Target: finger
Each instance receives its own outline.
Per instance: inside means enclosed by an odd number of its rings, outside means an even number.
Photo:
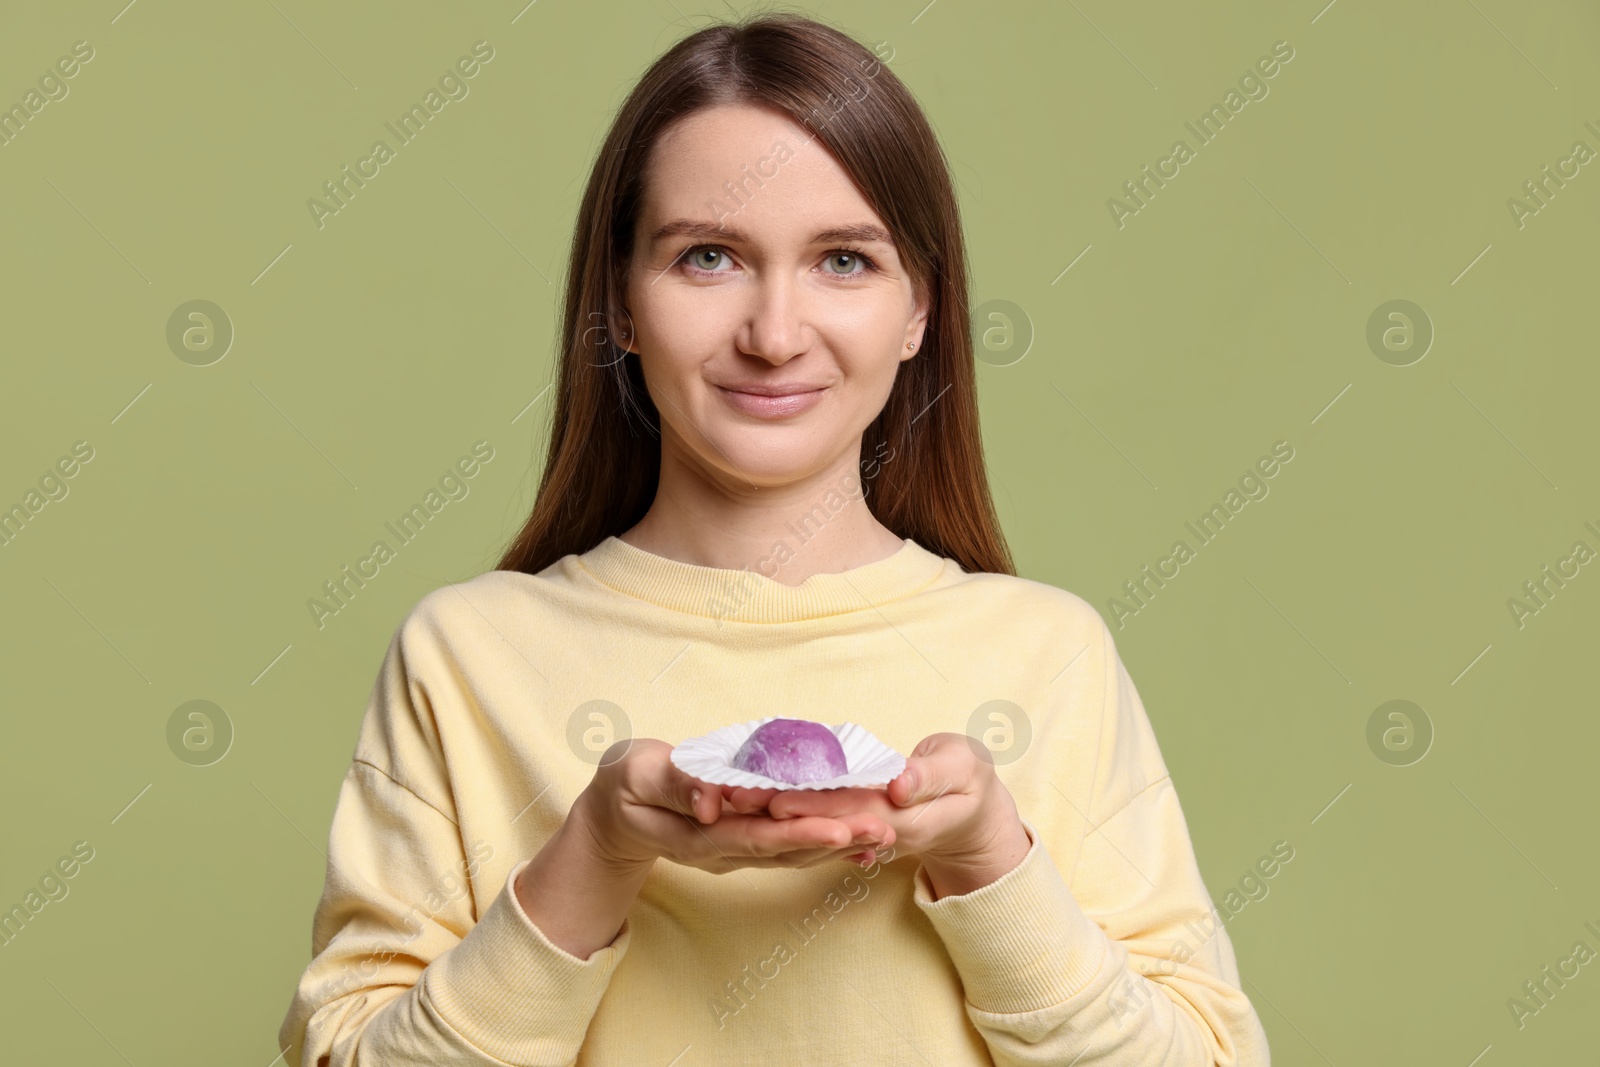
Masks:
[[[888,783],[887,791],[891,801],[899,807],[906,807],[916,802],[915,795],[919,778],[918,768],[913,765],[914,757],[907,760],[907,765],[900,775]]]
[[[866,831],[857,833],[850,845],[837,849],[800,853],[790,853],[773,858],[784,866],[811,867],[842,861],[854,863],[864,867],[870,866],[875,862],[878,850],[892,846],[892,828],[889,833],[890,840],[885,841]]]
[[[793,820],[780,825],[765,817],[726,813],[713,825],[700,825],[684,813],[659,804],[636,806],[635,812],[642,825],[642,836],[660,843],[658,854],[672,862],[723,875],[747,867],[774,867],[798,865],[792,857],[802,854],[801,859],[844,854],[861,849],[863,843],[851,841],[849,828],[827,819]]]
[[[857,844],[872,844],[887,847],[893,844],[896,838],[896,833],[892,825],[884,820],[869,813],[852,813],[838,816],[836,820],[850,828],[853,834],[852,841]]]
[[[705,827],[705,832],[719,847],[730,854],[751,857],[771,857],[790,852],[821,849],[837,850],[855,844],[858,828],[833,819],[818,817],[807,817],[778,821],[762,815],[728,815],[715,827]]]
[[[772,857],[764,857],[754,861],[755,865],[765,868],[788,868],[793,869],[814,867],[836,862],[844,858],[853,851],[860,851],[856,846],[852,845],[839,849],[805,850],[787,853]]]
[[[808,868],[850,859],[864,853],[875,858],[876,850],[887,847],[893,841],[884,842],[867,829],[857,832],[850,842],[836,847],[800,848],[759,855],[751,855],[740,851],[749,845],[723,839],[742,817],[736,816],[726,820],[720,828],[696,830],[701,844],[690,848],[687,853],[676,852],[670,857],[676,862],[691,864],[699,868],[720,874],[743,868]],[[799,820],[784,824],[788,827],[799,827]],[[758,823],[763,817],[750,817]]]
[[[817,856],[798,865],[805,868],[813,868],[840,862],[846,862],[856,865],[861,863],[859,857],[867,854],[859,850],[852,853],[845,850],[838,850],[831,853]]]
[[[746,814],[763,813],[767,811],[771,800],[782,791],[772,788],[730,787],[729,799],[734,811]]]
[[[863,842],[859,841],[838,849],[813,850],[789,853],[763,860],[763,865],[770,866],[780,865],[790,867],[814,867],[842,861],[870,866],[883,851],[885,846],[877,842]]]
[[[690,793],[691,810],[697,820],[703,823],[710,823],[715,822],[722,812],[722,797],[707,789],[692,786]]]
[[[879,789],[860,787],[847,787],[836,789],[800,789],[783,791],[767,803],[767,811],[775,819],[790,818],[803,815],[837,817],[843,813],[869,809],[882,800],[884,793]]]

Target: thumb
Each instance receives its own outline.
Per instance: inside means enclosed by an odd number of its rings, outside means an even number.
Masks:
[[[905,769],[891,784],[889,788],[890,799],[900,807],[906,807],[929,799],[930,794],[927,788],[928,776],[918,757],[913,757],[907,761]]]
[[[716,821],[721,812],[723,800],[721,787],[685,776],[671,785],[672,794],[670,798],[663,792],[662,797],[665,805],[679,811],[699,823],[708,824]]]
[[[707,824],[715,822],[722,811],[723,793],[718,786],[697,782],[691,784],[688,796],[689,809],[694,818],[699,822]]]

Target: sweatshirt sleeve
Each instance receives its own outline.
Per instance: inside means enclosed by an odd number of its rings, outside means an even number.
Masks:
[[[936,899],[924,868],[914,875],[914,901],[939,934],[964,984],[968,1015],[1000,1067],[1063,1065],[1082,1067],[1270,1067],[1266,1034],[1242,987],[1233,948],[1201,877],[1179,801],[1140,698],[1102,621],[1101,632],[1104,690],[1099,766],[1085,809],[1078,809],[1052,784],[1035,792],[1066,810],[1067,818],[1022,818],[1033,846],[1018,866],[996,881],[969,893]],[[1095,818],[1076,854],[1071,841],[1046,838],[1038,828],[1084,826],[1086,812]],[[1070,877],[1064,878],[1052,856],[1076,856]],[[1061,766],[1047,749],[1035,766]]]
[[[477,916],[471,887],[494,848],[480,841],[467,848],[457,822],[434,714],[455,698],[445,688],[431,693],[427,679],[456,685],[439,667],[436,640],[411,618],[395,635],[369,702],[355,755],[341,785],[330,831],[326,879],[312,923],[312,960],[301,976],[278,1036],[286,1064],[307,1067],[468,1067],[572,1064],[632,932],[625,921],[613,943],[580,960],[549,941],[522,909],[511,886],[531,856],[513,866],[492,902]]]

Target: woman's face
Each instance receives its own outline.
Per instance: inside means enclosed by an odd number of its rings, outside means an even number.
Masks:
[[[722,106],[694,112],[658,138],[650,161],[628,278],[624,347],[639,354],[647,388],[661,417],[663,463],[683,463],[729,489],[786,485],[858,464],[862,433],[882,410],[900,363],[919,351],[926,314],[883,223],[825,148],[781,113],[747,106]]]

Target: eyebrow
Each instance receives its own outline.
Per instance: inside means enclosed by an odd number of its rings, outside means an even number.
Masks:
[[[666,223],[653,232],[650,238],[652,245],[670,237],[682,237],[750,243],[750,237],[742,230],[707,221],[679,218]],[[844,241],[877,242],[895,246],[891,236],[883,227],[864,223],[826,229],[813,234],[809,243],[816,244]]]

